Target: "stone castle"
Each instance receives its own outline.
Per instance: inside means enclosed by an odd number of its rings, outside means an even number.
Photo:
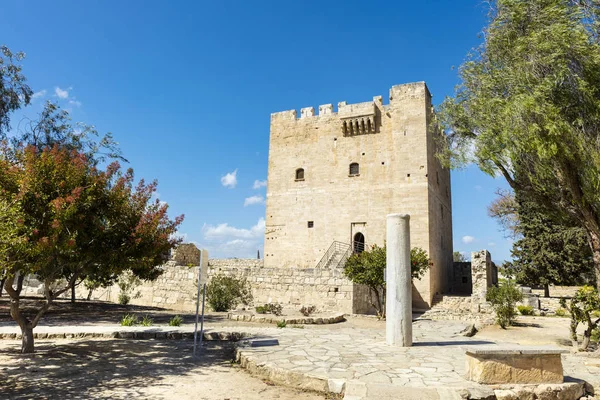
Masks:
[[[433,265],[424,278],[414,283],[413,303],[416,308],[429,308],[435,295],[444,292],[452,266],[452,218],[450,174],[435,157],[436,147],[434,135],[439,134],[431,102],[431,96],[425,82],[396,85],[390,89],[389,104],[384,104],[381,96],[374,97],[372,101],[354,104],[338,103],[337,113],[331,104],[319,106],[318,115],[312,107],[301,109],[300,116],[293,110],[271,114],[264,258],[264,266],[268,268],[315,269],[340,269],[349,254],[374,244],[384,245],[386,215],[399,212],[411,214],[411,247],[421,247],[429,253]]]

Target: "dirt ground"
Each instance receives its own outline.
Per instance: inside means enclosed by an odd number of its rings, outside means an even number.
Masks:
[[[40,340],[36,342],[36,354],[24,356],[18,354],[19,341],[0,341],[0,399],[126,399],[139,398],[147,399],[208,400],[243,399],[256,400],[273,399],[290,400],[294,399],[305,400],[326,399],[321,395],[272,385],[251,376],[232,363],[233,351],[230,344],[209,343],[197,359],[192,359],[192,343],[188,341],[132,341],[113,339],[95,340]]]
[[[497,325],[487,326],[476,334],[477,338],[516,343],[522,345],[552,345],[571,346],[569,334],[570,318],[554,317],[524,316],[518,316],[516,325],[504,330]],[[579,335],[583,334],[584,326],[580,324],[578,331]]]

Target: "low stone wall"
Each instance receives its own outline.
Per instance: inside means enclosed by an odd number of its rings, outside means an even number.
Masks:
[[[369,313],[368,288],[354,284],[344,277],[342,269],[327,269],[265,268],[262,260],[228,259],[210,259],[208,267],[209,278],[217,274],[244,277],[250,283],[255,304],[274,303],[280,303],[294,305],[299,307],[303,305],[315,305],[319,310],[336,311],[347,313]]]
[[[549,291],[550,297],[554,297],[558,298],[565,297],[573,297],[577,291],[582,287],[580,286],[550,286]],[[544,294],[544,288],[540,289],[532,289],[532,293],[536,294],[543,298]]]

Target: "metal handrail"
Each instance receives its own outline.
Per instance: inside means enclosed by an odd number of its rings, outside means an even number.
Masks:
[[[343,265],[354,251],[358,243],[365,247],[364,243],[356,242],[356,240],[352,245],[338,241],[334,241],[330,246],[316,266],[316,268],[326,268],[328,267],[337,268],[341,265]],[[335,265],[330,265],[331,261],[334,260],[336,255],[341,254],[341,257]]]

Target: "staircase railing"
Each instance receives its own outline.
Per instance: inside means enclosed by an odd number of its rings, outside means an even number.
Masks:
[[[344,265],[347,260],[353,252],[355,248],[360,248],[364,249],[364,243],[355,242],[353,246],[349,244],[341,242],[334,241],[330,246],[317,265],[316,268],[337,268]],[[335,261],[336,256],[340,256],[339,260],[334,265],[331,263]]]
[[[335,254],[344,253],[348,251],[352,247],[348,244],[342,242],[334,241],[330,246],[317,265],[316,268],[325,268],[330,261],[334,256]]]

